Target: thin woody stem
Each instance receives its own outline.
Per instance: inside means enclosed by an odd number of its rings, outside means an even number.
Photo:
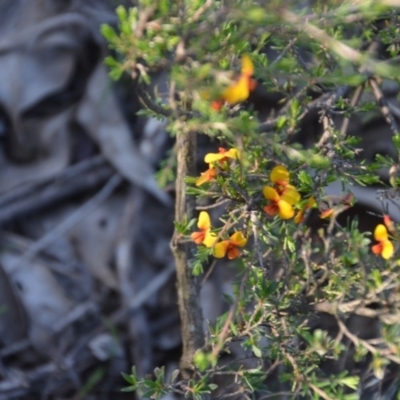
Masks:
[[[193,370],[193,358],[196,351],[204,345],[203,320],[202,311],[199,302],[200,282],[199,278],[194,276],[190,268],[190,260],[193,259],[196,250],[194,243],[183,240],[182,236],[176,230],[171,241],[171,248],[175,257],[177,280],[178,299],[181,321],[181,327],[183,346],[183,350],[180,362],[180,366],[183,378],[188,379],[191,377]],[[182,132],[177,137],[176,147],[177,151],[176,203],[175,210],[175,219],[177,223],[181,223],[194,217],[195,207],[195,200],[192,196],[187,196],[185,178],[196,174],[196,170],[195,160],[197,141],[195,132]]]

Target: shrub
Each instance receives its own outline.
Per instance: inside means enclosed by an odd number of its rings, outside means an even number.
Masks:
[[[124,376],[129,384],[125,391],[138,390],[143,397],[158,398],[171,391],[189,398],[253,398],[255,392],[261,398],[271,398],[279,391],[290,398],[354,399],[377,383],[400,362],[399,316],[398,305],[399,264],[394,256],[399,237],[398,226],[389,218],[388,203],[397,197],[397,155],[400,149],[400,139],[395,115],[398,110],[386,102],[383,82],[396,83],[400,70],[396,64],[399,48],[399,2],[394,0],[313,2],[305,8],[297,1],[237,1],[195,0],[181,2],[140,0],[137,6],[130,9],[118,8],[119,30],[104,25],[102,32],[116,54],[105,59],[115,79],[128,72],[137,82],[138,93],[147,115],[167,119],[167,130],[176,138],[176,229],[171,245],[176,260],[183,347],[180,369],[167,382],[163,368],[156,369],[154,379],[139,377],[134,370]],[[230,309],[212,326],[205,341],[201,311],[197,300],[200,278],[207,266],[222,258],[229,260],[227,266],[237,278],[234,297],[230,298]],[[355,118],[366,120],[376,113],[382,114],[391,132],[395,158],[379,154],[367,164],[360,149],[364,132],[355,132],[350,123]],[[372,232],[360,230],[356,219],[339,222],[341,215],[353,208],[358,199],[352,194],[354,185],[381,184],[380,197],[382,206],[374,215],[380,222]],[[149,94],[150,77],[154,71],[168,71],[170,91],[167,102]],[[206,154],[201,172],[196,169],[197,135],[208,135],[215,150]],[[221,354],[228,351],[232,343],[239,343],[253,362],[250,367],[243,359],[228,363],[221,362]],[[334,182],[343,190],[335,196],[329,195],[325,189]],[[232,378],[217,388],[216,378],[222,375]],[[201,199],[205,207],[195,207],[195,199]],[[320,221],[316,224],[310,222],[313,216]],[[322,322],[330,320],[330,329]]]

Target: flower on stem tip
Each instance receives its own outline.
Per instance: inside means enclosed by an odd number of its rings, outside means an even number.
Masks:
[[[197,226],[201,231],[193,232],[191,235],[192,240],[197,244],[203,244],[208,248],[212,247],[216,239],[216,235],[211,232],[211,223],[210,218],[208,212],[202,211],[199,216]]]
[[[233,148],[227,150],[221,147],[218,149],[218,153],[209,153],[205,155],[204,161],[207,163],[219,162],[222,166],[222,164],[230,159],[240,159],[240,153],[237,149]]]
[[[213,163],[219,162],[217,163],[222,166],[230,160],[228,159],[240,159],[240,153],[237,149],[233,148],[227,150],[224,148],[220,147],[218,153],[209,153],[205,155],[204,161],[209,164],[209,169],[202,173],[200,177],[196,181],[196,186],[199,186],[214,179],[218,174],[218,170],[214,167]]]
[[[391,258],[394,252],[394,247],[388,236],[388,232],[386,226],[382,224],[378,224],[374,231],[374,239],[379,242],[371,247],[373,253],[377,255],[381,255],[385,260]]]
[[[273,187],[269,186],[265,186],[263,189],[263,194],[266,199],[269,200],[269,204],[264,207],[264,211],[271,216],[278,214],[281,219],[291,219],[294,215],[294,210],[293,206],[300,201],[301,196],[300,195],[295,187],[289,184],[289,172],[284,166],[278,165],[271,171],[270,178],[274,185]]]
[[[216,258],[223,258],[226,254],[229,260],[237,259],[240,255],[240,249],[237,247],[244,247],[247,242],[247,237],[246,239],[241,231],[238,231],[231,235],[231,236],[228,240],[224,240],[216,243],[214,247],[213,254]]]
[[[250,92],[254,90],[256,86],[257,82],[252,78],[254,71],[254,67],[252,61],[248,55],[244,55],[242,58],[242,62],[241,73],[235,83],[225,89],[217,100],[213,101],[211,105],[214,110],[220,110],[225,102],[233,105],[245,101],[249,96]]]

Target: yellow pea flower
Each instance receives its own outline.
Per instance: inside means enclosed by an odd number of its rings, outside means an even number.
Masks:
[[[201,231],[193,232],[191,235],[192,240],[197,244],[203,244],[208,248],[212,247],[216,239],[216,235],[211,232],[211,221],[209,215],[206,211],[202,211],[199,216],[197,226]]]
[[[294,215],[294,210],[293,206],[300,201],[301,197],[296,188],[292,185],[290,185],[289,172],[284,166],[278,165],[271,170],[270,178],[274,185],[273,187],[269,186],[265,186],[263,189],[263,194],[266,199],[270,201],[268,205],[264,207],[264,211],[271,216],[278,214],[282,219],[291,219]]]
[[[239,151],[237,149],[233,148],[226,150],[225,148],[221,147],[218,149],[218,153],[209,153],[205,155],[204,161],[209,164],[217,161],[221,164],[222,164],[230,159],[240,159],[241,156]]]
[[[387,228],[382,224],[378,224],[374,231],[374,237],[378,244],[373,245],[371,249],[373,253],[377,255],[381,255],[385,259],[391,258],[394,253],[394,247],[391,241],[389,240]]]
[[[220,110],[224,103],[225,102],[233,105],[245,101],[249,96],[251,91],[255,89],[257,83],[252,77],[254,71],[254,67],[252,61],[248,55],[244,55],[242,58],[242,62],[241,73],[235,83],[234,83],[223,91],[219,99],[212,102],[212,107],[216,110]]]
[[[217,258],[223,258],[226,254],[229,260],[237,259],[240,255],[240,249],[237,247],[244,247],[247,243],[247,238],[245,238],[242,232],[238,231],[233,234],[228,240],[224,240],[215,244],[213,254]]]

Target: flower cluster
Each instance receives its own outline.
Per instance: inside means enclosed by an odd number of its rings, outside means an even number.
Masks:
[[[211,224],[209,214],[203,210],[199,216],[197,227],[201,230],[191,234],[192,239],[197,245],[203,244],[208,248],[212,248],[213,255],[217,258],[222,258],[226,256],[231,260],[238,258],[240,255],[240,247],[244,247],[247,243],[247,239],[240,230],[236,232],[226,239],[218,242],[218,238],[216,234],[211,231]]]
[[[301,201],[301,197],[296,187],[290,184],[290,173],[284,165],[278,165],[273,168],[270,174],[271,185],[263,187],[262,193],[269,202],[262,209],[270,216],[278,215],[282,219],[287,220],[293,218],[295,223],[300,223],[304,222],[306,212],[317,204],[313,196]],[[210,218],[207,212],[201,211],[197,225],[200,230],[191,234],[192,240],[198,245],[203,244],[208,248],[212,248],[212,254],[217,258],[227,257],[232,260],[240,257],[240,248],[247,244],[247,239],[240,230],[222,240],[212,231]],[[201,174],[195,184],[199,186],[214,179],[218,176],[218,172],[222,169],[228,170],[231,161],[240,159],[240,153],[235,147],[228,150],[221,147],[217,153],[210,153],[205,156],[204,161],[209,164],[209,169]],[[396,235],[396,228],[389,216],[385,215],[383,219],[384,224],[378,224],[374,231],[374,237],[377,242],[371,249],[373,253],[387,260],[394,255],[394,246],[388,234]],[[340,212],[352,206],[353,196],[349,194],[342,198],[336,208],[329,208],[321,211],[320,218],[332,218]],[[295,214],[295,206],[299,211]]]

